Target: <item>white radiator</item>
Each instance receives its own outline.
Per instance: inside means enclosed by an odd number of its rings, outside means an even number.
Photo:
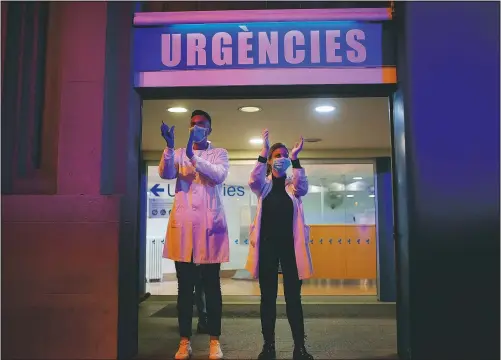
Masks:
[[[148,237],[146,245],[146,282],[157,282],[162,281],[163,274],[162,271],[162,257],[165,239],[160,237]]]

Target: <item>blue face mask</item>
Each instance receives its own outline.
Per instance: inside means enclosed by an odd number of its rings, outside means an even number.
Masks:
[[[193,129],[193,141],[196,143],[202,142],[207,136],[208,129],[195,125]]]
[[[289,158],[281,157],[283,158],[278,158],[274,159],[273,164],[273,169],[277,171],[280,174],[285,174],[286,170],[290,167],[291,163],[291,161]]]

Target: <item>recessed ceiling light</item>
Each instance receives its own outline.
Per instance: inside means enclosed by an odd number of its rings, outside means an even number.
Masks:
[[[172,108],[168,108],[167,111],[173,113],[184,113],[188,111],[186,108],[180,107],[170,107]]]
[[[242,106],[244,107],[240,107],[238,110],[242,112],[252,113],[254,112],[258,112],[262,110],[261,108],[254,106]]]
[[[353,180],[361,180],[364,178],[360,177],[353,177]]]
[[[251,138],[249,141],[250,144],[263,144],[263,139],[261,138]]]
[[[322,139],[318,138],[304,138],[304,142],[311,143],[316,143],[322,141]]]
[[[346,196],[346,197],[351,198],[352,198],[355,196],[351,194],[347,195]]]
[[[376,195],[372,194],[368,196],[371,198],[374,198],[375,196]]]
[[[323,106],[317,106],[315,109],[316,112],[323,113],[331,112],[335,110],[335,106],[325,105]]]

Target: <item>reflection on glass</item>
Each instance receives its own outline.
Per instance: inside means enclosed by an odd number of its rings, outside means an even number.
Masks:
[[[315,278],[303,282],[303,295],[376,295],[375,278],[376,266],[374,170],[372,164],[315,164],[304,161],[303,166],[306,170],[310,186],[308,195],[303,198],[303,205],[307,224],[311,227],[310,245],[315,273]],[[223,189],[223,202],[226,212],[230,242],[230,262],[222,265],[222,285],[223,295],[259,295],[259,287],[257,281],[250,279],[249,274],[244,269],[249,247],[248,237],[249,227],[256,213],[257,198],[250,190],[247,184],[249,175],[254,165],[253,162],[233,164]],[[149,267],[153,269],[155,261],[161,263],[161,275],[158,283],[147,284],[147,290],[153,294],[166,295],[174,295],[178,292],[173,261],[158,258],[158,254],[153,251],[147,252],[147,274]],[[165,191],[154,193],[148,192],[148,207],[162,198],[166,207],[172,206],[173,189],[175,189],[175,180],[163,180],[158,177],[156,165],[148,168],[148,190],[157,185]],[[164,239],[168,220],[168,210],[165,216],[152,216],[150,207],[148,208],[147,229],[147,243],[157,240],[156,244]],[[279,294],[283,295],[283,289],[280,284]]]

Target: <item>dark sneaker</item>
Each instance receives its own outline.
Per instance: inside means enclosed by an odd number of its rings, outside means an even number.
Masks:
[[[276,354],[275,343],[273,342],[265,342],[262,349],[261,353],[258,356],[258,360],[275,360],[276,358]]]
[[[295,347],[293,353],[293,360],[313,360],[313,356],[309,354],[304,346],[299,346],[301,347]]]

